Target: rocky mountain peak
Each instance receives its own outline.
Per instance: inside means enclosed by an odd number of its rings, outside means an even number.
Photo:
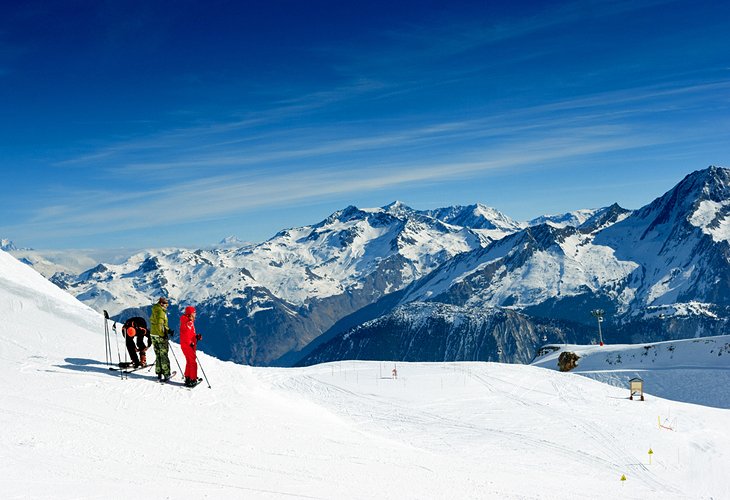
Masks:
[[[0,250],[7,251],[14,251],[18,250],[17,248],[11,240],[7,239],[0,239]]]
[[[572,226],[567,226],[563,228],[552,225],[548,223],[545,223],[530,227],[524,230],[527,241],[532,241],[537,250],[545,250],[563,241],[568,236],[577,233],[577,229]]]
[[[623,208],[616,203],[615,203],[607,207],[600,209],[591,217],[578,227],[580,231],[586,233],[594,233],[624,219],[632,213],[632,211]]]
[[[689,174],[673,188],[662,196],[635,213],[636,218],[646,221],[647,225],[641,237],[643,239],[663,225],[686,225],[703,205],[708,203],[723,206],[730,204],[730,169],[712,166],[706,169],[693,172]]]
[[[500,230],[509,233],[521,229],[521,224],[492,207],[478,203],[473,205],[445,207],[425,212],[433,217],[450,224],[474,229],[495,230]]]
[[[718,202],[730,199],[730,169],[716,166],[711,166],[704,170],[697,171],[689,175],[688,177],[695,175],[699,178],[698,180],[703,183],[702,188],[702,199]]]
[[[386,212],[395,216],[411,215],[416,211],[412,208],[400,201],[397,200],[381,208],[386,211]]]

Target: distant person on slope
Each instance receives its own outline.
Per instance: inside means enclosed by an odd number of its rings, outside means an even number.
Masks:
[[[128,319],[124,324],[123,329],[127,349],[134,368],[146,366],[146,351],[152,343],[145,319],[141,317],[134,317]],[[147,346],[144,341],[145,337],[147,338]],[[136,353],[139,352],[139,357]]]
[[[156,357],[155,366],[155,371],[158,377],[161,382],[167,382],[171,377],[170,364],[168,355],[169,345],[169,340],[173,337],[174,331],[169,329],[168,325],[167,308],[169,304],[168,300],[162,296],[155,305],[153,305],[150,319],[151,327],[151,335],[152,343]]]
[[[183,353],[186,359],[185,378],[185,386],[190,387],[194,387],[203,379],[198,379],[197,374],[197,366],[196,351],[197,341],[202,340],[202,334],[196,334],[194,323],[196,315],[196,310],[192,305],[185,308],[184,314],[180,319],[180,342]]]

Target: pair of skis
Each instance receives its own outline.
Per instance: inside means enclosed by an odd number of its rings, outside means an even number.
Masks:
[[[196,387],[202,384],[202,379],[199,378],[197,384],[193,386],[189,386],[184,384],[180,384],[179,382],[175,382],[171,385],[181,386],[185,387],[187,389],[191,390]],[[171,383],[173,378],[177,375],[177,371],[173,371],[170,376],[167,380],[160,380],[161,385],[162,384],[167,384]]]
[[[125,375],[127,374],[136,372],[145,369],[151,370],[154,365],[152,364],[146,365],[131,369],[132,370],[126,369],[129,367],[112,367],[109,369],[116,370],[121,370]],[[167,380],[160,380],[159,383],[171,383],[176,376],[178,372],[173,370]],[[183,386],[188,389],[192,389],[202,384],[203,379],[199,377],[198,382],[195,386]],[[177,382],[172,385],[179,385]]]
[[[111,370],[120,370],[124,372],[125,373],[132,373],[141,370],[145,368],[151,369],[153,365],[152,364],[148,364],[146,365],[142,365],[138,367],[134,368],[133,365],[128,366],[124,367],[119,366],[115,367],[110,367]]]

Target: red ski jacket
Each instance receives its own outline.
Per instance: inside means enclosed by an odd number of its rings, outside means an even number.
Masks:
[[[182,346],[189,347],[191,342],[192,342],[194,349],[196,347],[197,341],[194,323],[192,319],[188,315],[183,315],[180,319],[180,345]]]

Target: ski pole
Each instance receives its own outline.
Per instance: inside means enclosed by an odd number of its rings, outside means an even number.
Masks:
[[[104,323],[105,343],[105,361],[108,366],[109,364],[109,359],[107,346],[108,338],[108,326],[106,318],[107,314],[105,310],[104,313],[104,317],[105,315]]]
[[[196,351],[195,357],[196,355],[196,360],[201,369],[201,371],[203,375],[205,378],[207,385],[208,383],[208,388],[211,388],[211,386],[209,382],[202,366],[202,363],[201,365]]]
[[[124,378],[125,372],[123,368],[122,369],[122,365],[119,347],[119,340],[117,334],[117,326],[115,321],[111,329],[114,331],[115,335],[116,344],[119,364],[119,368],[120,374],[122,381]]]
[[[109,369],[111,369],[111,348],[109,340],[109,332],[108,323],[109,317],[108,312],[104,309],[104,320],[105,342],[105,357],[106,363]]]
[[[177,358],[175,354],[173,348],[172,350],[171,344],[169,339],[167,339],[168,346],[168,350],[172,353],[177,365],[179,369],[179,373],[181,374],[181,377],[184,377],[184,375],[181,368]]]
[[[127,345],[127,332],[123,325],[122,327],[122,336],[124,340],[124,350],[125,354],[124,365],[125,366],[124,370],[128,369],[130,365],[128,362],[127,357],[128,352]]]

